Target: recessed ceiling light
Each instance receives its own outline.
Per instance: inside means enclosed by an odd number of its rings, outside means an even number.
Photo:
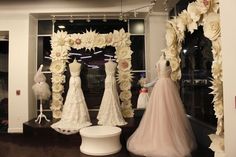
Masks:
[[[65,26],[63,25],[59,25],[58,28],[63,29],[65,29]]]

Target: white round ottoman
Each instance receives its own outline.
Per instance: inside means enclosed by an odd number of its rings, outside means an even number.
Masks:
[[[83,128],[80,130],[81,139],[82,137],[82,142],[80,147],[80,151],[83,153],[88,155],[101,156],[107,155],[114,154],[120,151],[122,147],[120,143],[120,138],[121,130],[119,127],[105,126],[93,126],[89,127]]]

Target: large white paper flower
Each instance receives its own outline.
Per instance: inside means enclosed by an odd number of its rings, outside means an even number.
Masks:
[[[62,93],[57,93],[53,92],[52,95],[53,102],[55,100],[62,101],[63,99],[62,95],[60,94]]]
[[[167,21],[167,26],[169,22],[171,28],[172,27],[174,30],[175,31],[178,43],[183,41],[184,37],[184,32],[182,32],[178,29],[177,25],[176,21],[177,22],[176,18],[172,19]]]
[[[176,44],[177,40],[177,38],[176,33],[174,29],[170,23],[167,23],[166,30],[166,35],[165,35],[167,47],[170,47]]]
[[[62,101],[58,100],[53,100],[51,104],[51,105],[50,109],[53,110],[60,110],[61,109],[63,104]]]
[[[84,45],[85,49],[86,49],[90,50],[95,49],[95,38],[96,38],[98,34],[97,35],[96,31],[89,30],[91,31],[86,30],[86,33],[84,33],[82,38],[82,42]]]
[[[132,76],[131,71],[127,71],[123,72],[124,71],[119,71],[118,74],[118,82],[120,83],[124,81],[128,81],[131,82],[132,78]]]
[[[109,45],[113,45],[113,34],[111,33],[107,34],[105,34],[105,37],[106,45],[111,46]]]
[[[129,40],[130,34],[125,32],[124,29],[122,29],[118,31],[116,30],[114,30],[113,35],[113,40],[112,38],[113,46],[118,47],[129,46],[131,43],[130,38]]]
[[[131,88],[131,82],[127,81],[122,81],[124,82],[121,82],[119,86],[121,90],[130,90]]]
[[[101,34],[98,34],[95,38],[95,42],[94,40],[95,44],[94,42],[95,47],[102,48],[106,46],[106,42],[105,35]]]
[[[83,35],[84,34],[80,34],[78,33],[76,34],[71,34],[70,36],[71,42],[69,42],[73,45],[71,45],[73,48],[78,50],[84,48],[84,45],[82,41]]]
[[[50,66],[50,71],[53,73],[58,74],[62,74],[64,71],[66,66],[64,61],[62,60],[56,60],[58,61],[53,61]]]
[[[132,107],[132,105],[131,100],[124,100],[121,104],[121,108],[127,108],[125,109]]]
[[[212,74],[214,78],[219,77],[221,76],[222,72],[222,61],[216,61],[218,62],[214,61],[212,63]]]
[[[186,28],[188,22],[188,18],[191,18],[187,16],[189,16],[189,15],[186,10],[185,10],[181,12],[177,18],[176,16],[176,24],[179,30],[179,31],[183,32],[187,29]]]
[[[64,50],[62,51],[67,51],[71,49],[70,46],[69,42],[68,42],[70,38],[68,34],[66,33],[68,32],[59,31],[58,32],[53,34],[52,36],[51,43],[53,49],[56,47],[60,47]]]
[[[224,151],[224,137],[222,136],[217,135],[213,134],[210,134],[209,136],[212,142],[210,146],[210,147],[214,152],[223,153]]]
[[[121,108],[121,111],[124,118],[134,117],[132,116],[134,116],[134,112],[131,107],[127,108]]]
[[[133,52],[130,47],[118,47],[116,50],[116,57],[118,62],[120,61],[118,60],[127,59],[131,59],[131,56]]]
[[[187,8],[187,11],[191,19],[195,22],[199,21],[200,17],[201,17],[201,13],[198,8],[195,2],[193,2],[189,4]]]
[[[58,92],[62,92],[64,90],[64,86],[62,84],[58,83],[54,83],[52,86],[52,91],[58,93]]]
[[[180,65],[180,61],[179,57],[174,57],[176,58],[171,58],[170,61],[170,63],[172,71],[177,71],[175,70],[179,69]]]
[[[55,83],[65,83],[65,75],[59,74],[53,74],[52,77],[52,82]]]
[[[219,8],[219,0],[197,0],[196,3],[198,10],[202,13],[200,14],[205,14],[209,12],[218,12]]]
[[[129,100],[132,96],[132,94],[130,90],[124,90],[126,91],[122,91],[120,94],[120,98],[122,101]]]
[[[53,112],[53,118],[57,119],[61,118],[62,112],[61,110],[53,110],[52,114]]]
[[[50,56],[52,59],[52,61],[61,60],[65,60],[69,59],[68,55],[68,51],[63,49],[60,47],[55,47],[51,52]]]
[[[209,13],[211,14],[207,14],[209,15],[205,18],[203,27],[204,31],[204,35],[208,38],[213,41],[217,39],[220,35],[220,19],[219,14],[215,13]]]
[[[118,69],[122,71],[126,71],[130,70],[131,66],[131,60],[129,59],[121,59],[120,61],[119,59],[118,65]]]

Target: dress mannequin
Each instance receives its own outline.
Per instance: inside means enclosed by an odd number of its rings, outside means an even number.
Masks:
[[[120,126],[125,125],[127,124],[123,118],[120,107],[120,103],[118,94],[116,86],[115,72],[116,72],[117,63],[113,62],[111,58],[105,64],[106,77],[105,82],[105,88],[102,100],[97,118],[98,119],[98,123],[99,125],[114,126]]]
[[[43,100],[47,100],[50,96],[51,94],[51,90],[50,92],[49,86],[46,82],[46,78],[42,72],[43,65],[40,65],[40,66],[35,76],[34,77],[34,78],[35,83],[32,88],[36,97],[40,100],[40,113],[35,121],[36,122],[41,123],[41,119],[43,118],[47,121],[49,122],[51,120],[47,119],[46,115],[43,114],[43,105],[42,107]]]
[[[183,106],[182,101],[179,95],[179,91],[176,86],[175,82],[170,77],[172,69],[169,63],[165,58],[162,58],[156,63],[158,79],[155,84],[151,93],[150,99],[138,128],[130,137],[127,142],[127,149],[134,154],[151,157],[186,157],[191,155],[191,151],[196,147],[196,143],[194,135],[190,124],[188,120]]]
[[[79,76],[80,74],[81,68],[81,64],[77,62],[76,58],[72,63],[69,64],[70,71],[71,75],[69,84],[69,88],[67,94],[64,106],[63,107],[62,116],[61,120],[56,123],[54,123],[51,127],[58,132],[64,134],[68,135],[78,133],[81,128],[86,127],[91,125],[90,119],[87,107],[81,87],[81,80]]]

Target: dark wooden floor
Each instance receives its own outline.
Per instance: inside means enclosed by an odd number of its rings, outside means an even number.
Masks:
[[[91,157],[80,152],[81,138],[79,134],[71,135],[69,136],[60,134],[50,128],[50,123],[42,123],[41,125],[35,124],[33,120],[24,123],[24,134],[0,134],[0,157]],[[133,119],[125,119],[128,121],[128,125],[122,127],[121,141],[122,145],[122,149],[119,153],[112,155],[106,157],[137,157],[127,151],[126,146],[126,142],[128,138],[137,127],[140,119],[136,119],[132,118]],[[213,152],[207,148],[199,146],[198,149],[192,152],[192,157],[214,157]],[[92,122],[96,125],[96,120]]]
[[[0,137],[0,157],[91,157],[80,152],[80,141],[79,136],[63,136],[65,135],[58,136],[40,136],[32,135],[28,136],[23,134],[1,134]],[[213,152],[206,148],[201,148],[200,146],[197,150],[192,153],[192,157],[213,157]],[[124,143],[122,150],[118,153],[113,155],[107,156],[110,157],[138,157],[136,156],[131,154],[126,150],[125,145]]]

